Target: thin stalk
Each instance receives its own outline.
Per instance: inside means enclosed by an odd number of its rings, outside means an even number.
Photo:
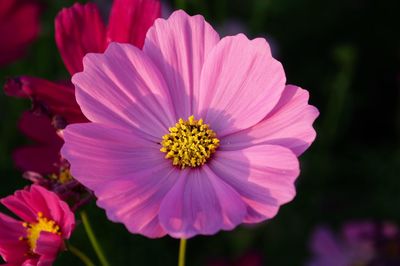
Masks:
[[[87,266],[95,266],[95,265],[87,255],[82,252],[77,248],[70,244],[68,244],[68,250],[77,257]]]
[[[85,211],[81,211],[80,213],[83,225],[94,250],[102,266],[110,266],[110,265],[104,254],[104,252],[97,239],[89,222],[88,217]]]
[[[178,266],[185,266],[185,258],[186,248],[187,240],[182,238],[183,239],[180,239],[179,253]]]

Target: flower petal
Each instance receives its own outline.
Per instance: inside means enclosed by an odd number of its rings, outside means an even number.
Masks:
[[[62,237],[58,235],[53,233],[42,231],[40,234],[39,238],[37,240],[36,247],[34,251],[36,254],[40,255],[39,261],[39,265],[47,266],[51,266],[53,261],[54,261],[58,253],[62,248],[63,246],[63,242]]]
[[[60,162],[60,158],[59,151],[62,144],[57,148],[49,146],[34,146],[17,148],[12,155],[15,166],[19,169],[23,171],[31,171],[42,174],[50,174],[59,172],[59,167],[56,165]]]
[[[82,59],[88,53],[104,52],[106,45],[106,28],[101,18],[100,13],[96,5],[92,3],[84,4],[75,3],[72,7],[62,9],[57,16],[55,20],[55,33],[56,43],[62,58],[66,67],[70,73],[72,75],[83,70]]]
[[[260,38],[250,41],[242,34],[223,38],[213,50],[209,53],[202,69],[199,94],[198,98],[199,102],[198,111],[206,123],[210,124],[220,137],[247,128],[256,124],[264,118],[274,107],[277,103],[285,86],[285,74],[281,64],[272,57],[268,44],[265,40]]]
[[[111,43],[104,54],[90,54],[84,57],[84,71],[73,76],[72,80],[76,87],[76,98],[81,107],[83,112],[91,121],[113,125],[118,127],[137,128],[155,138],[158,142],[162,136],[168,132],[168,127],[174,124],[176,120],[173,115],[173,108],[164,79],[148,57],[140,50],[132,45],[126,44]]]
[[[176,120],[180,118],[186,119],[192,115],[196,115],[194,112],[198,94],[201,70],[205,60],[211,49],[219,42],[219,37],[215,30],[206,22],[202,16],[189,16],[182,10],[174,12],[168,20],[158,19],[148,31],[143,51],[149,56],[160,70],[166,81],[173,101],[177,116]]]
[[[71,163],[71,174],[84,185],[94,191],[98,199],[98,205],[105,209],[110,220],[124,223],[130,232],[143,234],[149,237],[160,237],[165,235],[165,230],[159,226],[157,214],[161,200],[175,182],[177,169],[173,167],[170,161],[164,158],[164,154],[159,151],[161,145],[149,141],[133,131],[125,131],[121,129],[115,129],[94,123],[78,124],[68,126],[64,132],[64,136],[66,141],[62,151],[63,156]]]
[[[63,142],[60,136],[56,132],[55,128],[51,125],[51,119],[45,116],[35,114],[26,110],[21,116],[18,125],[21,132],[31,139],[35,141],[41,143],[52,144],[60,148]]]
[[[19,240],[20,237],[24,237],[26,234],[26,229],[22,226],[22,222],[0,213],[0,254],[3,259],[11,265],[20,265],[24,260],[24,256],[29,250],[27,243]]]
[[[245,214],[245,206],[239,195],[232,188],[222,181],[205,166],[201,168],[189,169],[180,172],[179,180],[166,196],[162,202],[159,215],[160,223],[171,236],[177,238],[189,238],[198,234],[209,235],[213,234],[222,229],[227,230],[231,230],[242,221]]]
[[[31,98],[35,105],[42,105],[53,115],[59,115],[66,119],[68,123],[72,123],[87,122],[87,120],[80,111],[80,108],[76,102],[75,97],[74,88],[69,84],[64,84],[54,83],[40,78],[25,76],[21,76],[16,78],[8,80],[4,87],[5,93],[11,96],[26,98],[27,97]]]
[[[139,48],[143,48],[144,41],[148,30],[153,24],[155,19],[161,16],[161,5],[159,0],[114,0],[109,19],[108,34],[108,40],[112,42],[129,43],[134,45]]]
[[[290,201],[295,195],[295,191],[294,182],[299,173],[299,166],[297,158],[290,150],[283,147],[270,145],[260,145],[237,151],[217,151],[213,159],[207,164],[212,171],[222,180],[232,187],[236,192],[240,194],[241,198],[247,205],[247,214],[244,220],[247,223],[256,223],[274,217],[281,205]]]
[[[108,217],[111,221],[124,223],[128,230],[132,233],[139,233],[151,238],[160,237],[164,236],[166,232],[160,225],[158,215],[159,210],[162,200],[175,183],[178,175],[179,170],[171,166],[170,162],[164,159],[158,161],[158,164],[146,169],[142,169],[128,175],[124,179],[120,179],[105,181],[104,185],[96,188],[95,191],[98,206],[105,209]]]
[[[283,93],[280,100],[273,110],[258,124],[248,129],[224,137],[221,143],[221,149],[228,150],[236,150],[246,148],[258,144],[266,144],[279,145],[290,149],[298,156],[308,148],[314,140],[316,135],[312,125],[319,113],[315,107],[308,104],[309,95],[307,91],[295,86],[287,85]]]
[[[22,132],[30,138],[38,143],[38,145],[24,147],[16,149],[13,153],[13,159],[16,167],[24,171],[32,171],[43,174],[49,174],[58,172],[58,168],[56,164],[60,162],[60,158],[59,151],[64,141],[57,134],[55,129],[51,124],[51,120],[46,116],[40,115],[36,115],[31,112],[24,112],[19,122],[19,127]]]

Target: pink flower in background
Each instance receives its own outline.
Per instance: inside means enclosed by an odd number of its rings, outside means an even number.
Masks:
[[[64,249],[64,239],[68,239],[75,226],[75,219],[67,204],[59,199],[57,195],[39,186],[33,185],[29,189],[17,191],[14,195],[1,199],[0,202],[19,217],[21,221],[0,213],[0,254],[7,264],[5,265],[37,265],[48,266],[52,264],[58,253]]]
[[[241,223],[257,223],[274,217],[281,205],[290,201],[295,195],[294,182],[299,173],[298,156],[307,149],[315,138],[315,132],[311,125],[318,115],[317,109],[308,104],[308,92],[298,87],[285,84],[285,74],[281,64],[272,57],[267,42],[263,39],[248,40],[244,35],[231,36],[221,39],[202,16],[189,17],[184,11],[176,11],[168,20],[158,19],[149,31],[142,51],[132,45],[112,43],[103,54],[89,54],[84,59],[84,71],[73,76],[77,100],[83,112],[91,123],[69,125],[64,131],[65,142],[61,153],[71,164],[71,172],[76,179],[95,192],[98,199],[97,204],[105,209],[110,220],[124,223],[129,231],[151,237],[160,237],[168,234],[177,238],[187,238],[200,234],[207,235],[214,234],[220,230],[230,230]]]
[[[12,62],[23,55],[28,47],[36,38],[39,32],[39,19],[40,7],[38,2],[33,0],[0,0],[0,36],[2,36],[2,40],[0,43],[0,66]]]
[[[339,234],[334,234],[330,229],[323,227],[317,228],[313,234],[311,241],[311,249],[314,256],[307,265],[314,266],[346,266],[361,265],[378,266],[382,265],[387,266],[393,266],[400,265],[400,235],[397,226],[391,223],[376,223],[367,221],[361,222],[353,222],[345,224]]]
[[[103,52],[109,43],[113,41],[130,43],[140,48],[143,46],[145,35],[148,29],[153,23],[156,18],[160,16],[160,4],[158,0],[115,0],[110,13],[108,26],[105,25],[95,4],[89,3],[84,5],[77,3],[69,8],[64,8],[58,15],[55,21],[55,29],[56,43],[64,63],[71,75],[82,70],[82,59],[86,53],[96,53]],[[74,95],[74,88],[71,83],[62,84],[27,76],[21,76],[8,81],[5,86],[5,92],[9,95],[23,98],[27,97],[31,98],[36,106],[40,106],[43,109],[51,116],[57,115],[66,121],[62,124],[70,123],[85,122],[87,121],[76,102]]]

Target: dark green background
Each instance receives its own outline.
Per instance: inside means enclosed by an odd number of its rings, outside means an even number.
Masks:
[[[276,55],[285,67],[288,83],[299,85],[309,90],[312,104],[318,107],[321,113],[315,124],[318,134],[316,142],[301,158],[302,172],[298,180],[298,193],[294,201],[284,206],[274,220],[250,227],[242,226],[231,232],[223,232],[211,237],[197,237],[188,241],[188,265],[203,265],[214,258],[225,258],[233,260],[249,251],[260,251],[267,265],[301,265],[311,256],[308,247],[311,232],[316,225],[325,224],[338,228],[347,221],[357,219],[388,220],[400,223],[400,84],[399,1],[345,0],[330,1],[312,0],[193,0],[186,1],[185,8],[191,14],[201,13],[216,27],[232,20],[242,23],[249,37],[265,36],[273,41]],[[92,205],[87,208],[95,230],[113,265],[175,265],[177,260],[178,241],[167,237],[153,241],[137,235],[130,235],[122,225],[107,221],[103,211]],[[6,77],[22,74],[29,74],[54,80],[68,77],[54,43],[54,17],[62,7],[71,5],[73,1],[47,1],[41,21],[42,29],[40,36],[23,59],[0,70],[0,78],[2,85]],[[16,129],[16,122],[22,110],[29,108],[30,102],[7,97],[0,93],[0,179],[0,196],[6,196],[27,184],[13,166],[11,155],[14,148],[30,142]],[[78,226],[70,241],[96,260],[82,227]],[[65,251],[54,265],[81,265],[80,261]],[[4,35],[0,41],[7,41]]]

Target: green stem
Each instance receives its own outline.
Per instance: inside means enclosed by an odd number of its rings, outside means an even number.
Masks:
[[[179,255],[178,266],[185,266],[185,260],[186,246],[187,240],[182,238],[183,239],[180,239]]]
[[[68,244],[68,250],[77,257],[87,266],[95,266],[95,265],[87,255],[82,252],[77,248],[70,244]]]
[[[186,2],[184,2],[188,0],[175,0],[175,5],[176,9],[183,9],[183,11],[186,7]]]
[[[108,262],[100,245],[95,235],[89,222],[88,217],[85,211],[81,211],[80,215],[81,215],[82,222],[84,226],[86,232],[88,236],[94,250],[102,266],[110,266],[109,262]]]

